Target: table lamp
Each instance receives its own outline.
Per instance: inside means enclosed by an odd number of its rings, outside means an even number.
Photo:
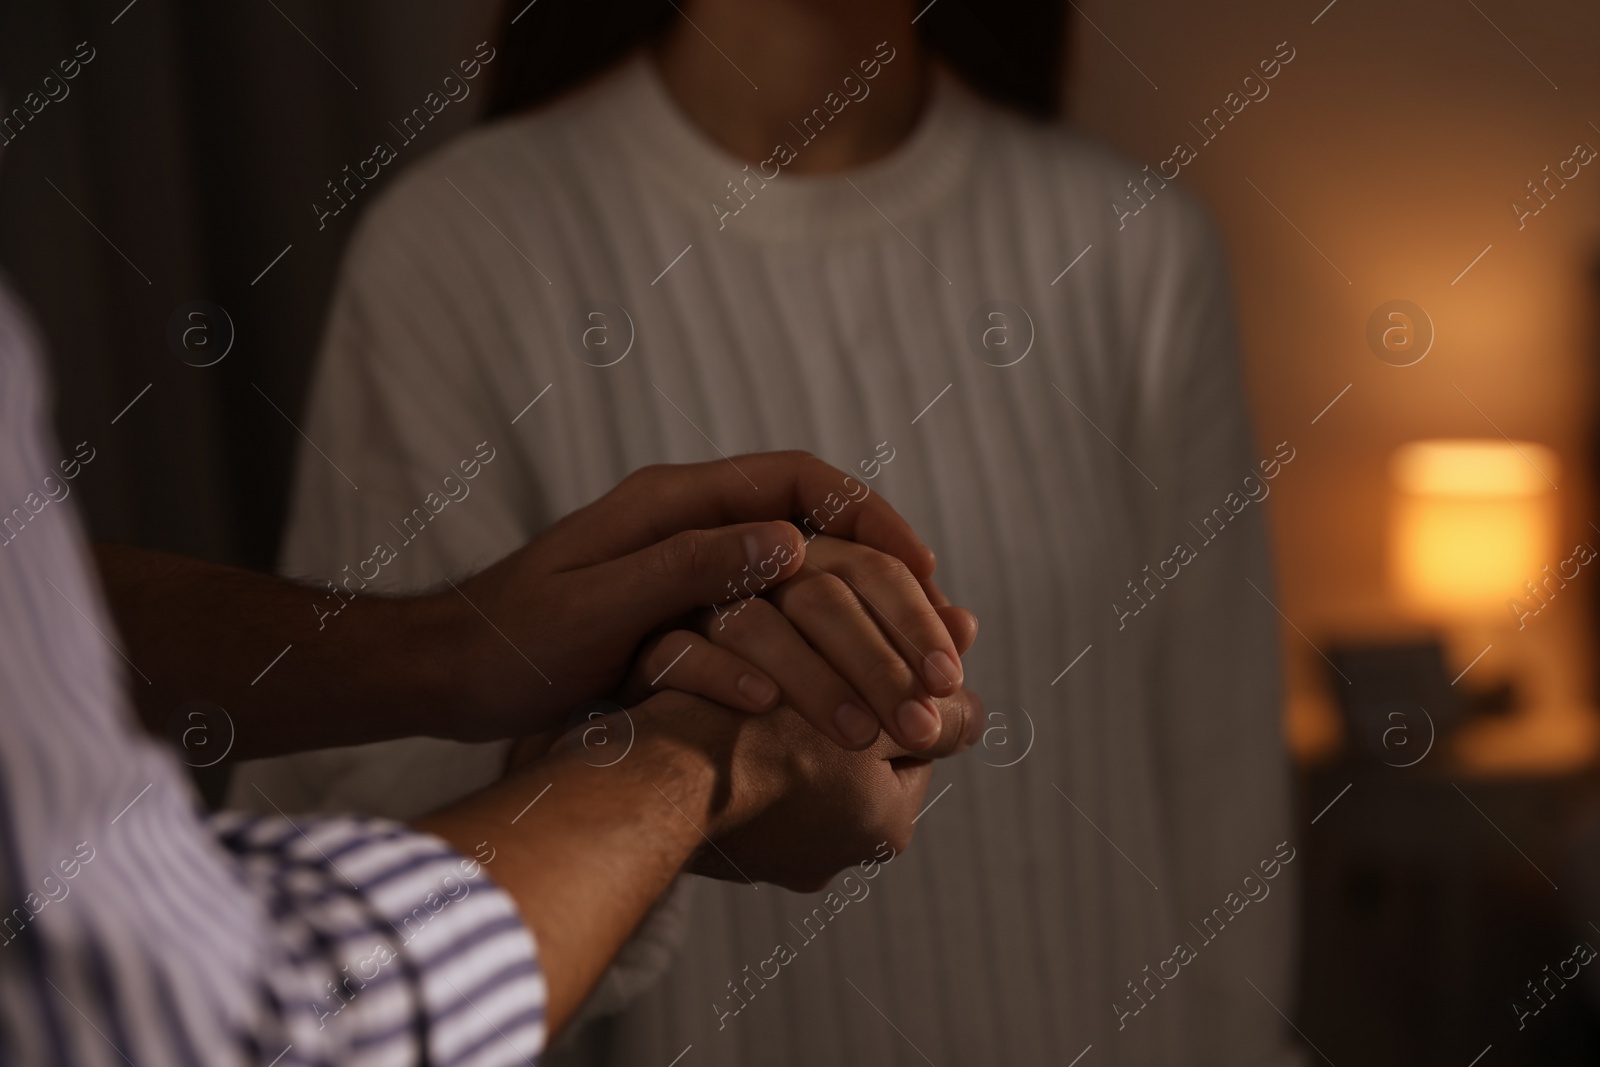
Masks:
[[[1390,582],[1401,605],[1410,615],[1446,628],[1484,630],[1517,621],[1509,601],[1525,599],[1525,583],[1541,581],[1544,567],[1552,562],[1558,518],[1555,488],[1558,461],[1550,449],[1535,443],[1487,439],[1440,439],[1411,442],[1395,452],[1390,469],[1394,498],[1389,535]]]

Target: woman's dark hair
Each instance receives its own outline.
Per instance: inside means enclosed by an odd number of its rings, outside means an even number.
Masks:
[[[679,13],[668,0],[509,0],[502,13],[493,83],[486,117],[492,118],[539,105],[592,78],[637,47],[663,34]],[[1065,39],[1064,5],[1057,0],[988,0],[970,6],[963,0],[933,0],[916,21],[923,43],[958,73],[972,87],[995,102],[1040,118],[1059,114]]]

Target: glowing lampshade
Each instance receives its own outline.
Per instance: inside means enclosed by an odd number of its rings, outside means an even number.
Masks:
[[[1391,583],[1404,606],[1420,616],[1445,622],[1494,620],[1507,614],[1506,601],[1521,594],[1525,582],[1536,579],[1552,557],[1558,507],[1552,484],[1557,474],[1557,461],[1550,449],[1528,442],[1457,439],[1417,441],[1400,448],[1392,459],[1390,472],[1395,494],[1389,541]]]

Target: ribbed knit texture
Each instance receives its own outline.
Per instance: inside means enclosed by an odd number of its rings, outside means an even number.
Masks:
[[[1294,864],[1211,945],[1192,928],[1288,837],[1288,791],[1279,728],[1276,627],[1261,505],[1250,504],[1208,543],[1193,529],[1272,451],[1249,440],[1223,260],[1202,214],[1170,183],[1122,227],[1110,204],[1140,170],[1056,127],[1035,126],[983,102],[943,75],[913,137],[889,158],[845,175],[751,181],[748,204],[720,228],[715,202],[748,173],[679,115],[648,61],[638,58],[554,107],[478,130],[412,169],[373,206],[348,257],[304,431],[321,451],[302,452],[285,571],[331,578],[393,544],[375,588],[423,588],[490,563],[640,466],[798,446],[853,472],[886,442],[894,457],[872,482],[939,552],[941,584],[982,622],[966,677],[994,714],[986,746],[938,767],[913,849],[889,865],[810,943],[793,929],[820,899],[741,884],[696,884],[687,936],[668,974],[615,1022],[611,1063],[665,1064],[692,1042],[685,1064],[1064,1065],[1093,1043],[1086,1065],[1294,1063],[1272,1004],[1289,1011]],[[280,803],[407,817],[492,780],[505,748],[411,740],[246,767],[234,796],[248,803],[256,780]],[[451,504],[408,544],[395,527],[483,440],[497,450],[463,501]],[[1138,1006],[1127,986],[1183,940],[1199,955],[1120,1031],[1114,1003]],[[1114,603],[1138,606],[1128,588],[1182,540],[1199,554],[1121,629]],[[1035,339],[1019,363],[1024,337],[986,352],[980,306],[999,299],[1025,308]],[[799,954],[734,1017],[728,986],[785,941]]]

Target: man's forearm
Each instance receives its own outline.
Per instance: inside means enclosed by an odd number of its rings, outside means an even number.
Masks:
[[[94,551],[127,657],[134,669],[131,686],[141,719],[152,732],[161,733],[186,701],[206,700],[224,708],[235,729],[232,758],[248,758],[442,732],[453,703],[459,706],[468,699],[454,684],[451,671],[459,644],[472,623],[447,596],[391,597],[364,595],[345,600],[336,622],[312,610],[326,599],[325,592],[272,576],[141,549],[100,545]]]
[[[640,715],[631,729],[626,720],[609,728],[623,735],[609,738],[603,753],[581,748],[558,753],[416,824],[485,863],[485,871],[511,895],[536,940],[548,990],[548,1021],[552,1035],[571,1018],[632,932],[703,842],[702,829],[715,833],[713,809],[719,792],[716,762],[702,748],[654,729]],[[595,765],[626,743],[633,728],[638,730],[627,756],[613,765]]]

